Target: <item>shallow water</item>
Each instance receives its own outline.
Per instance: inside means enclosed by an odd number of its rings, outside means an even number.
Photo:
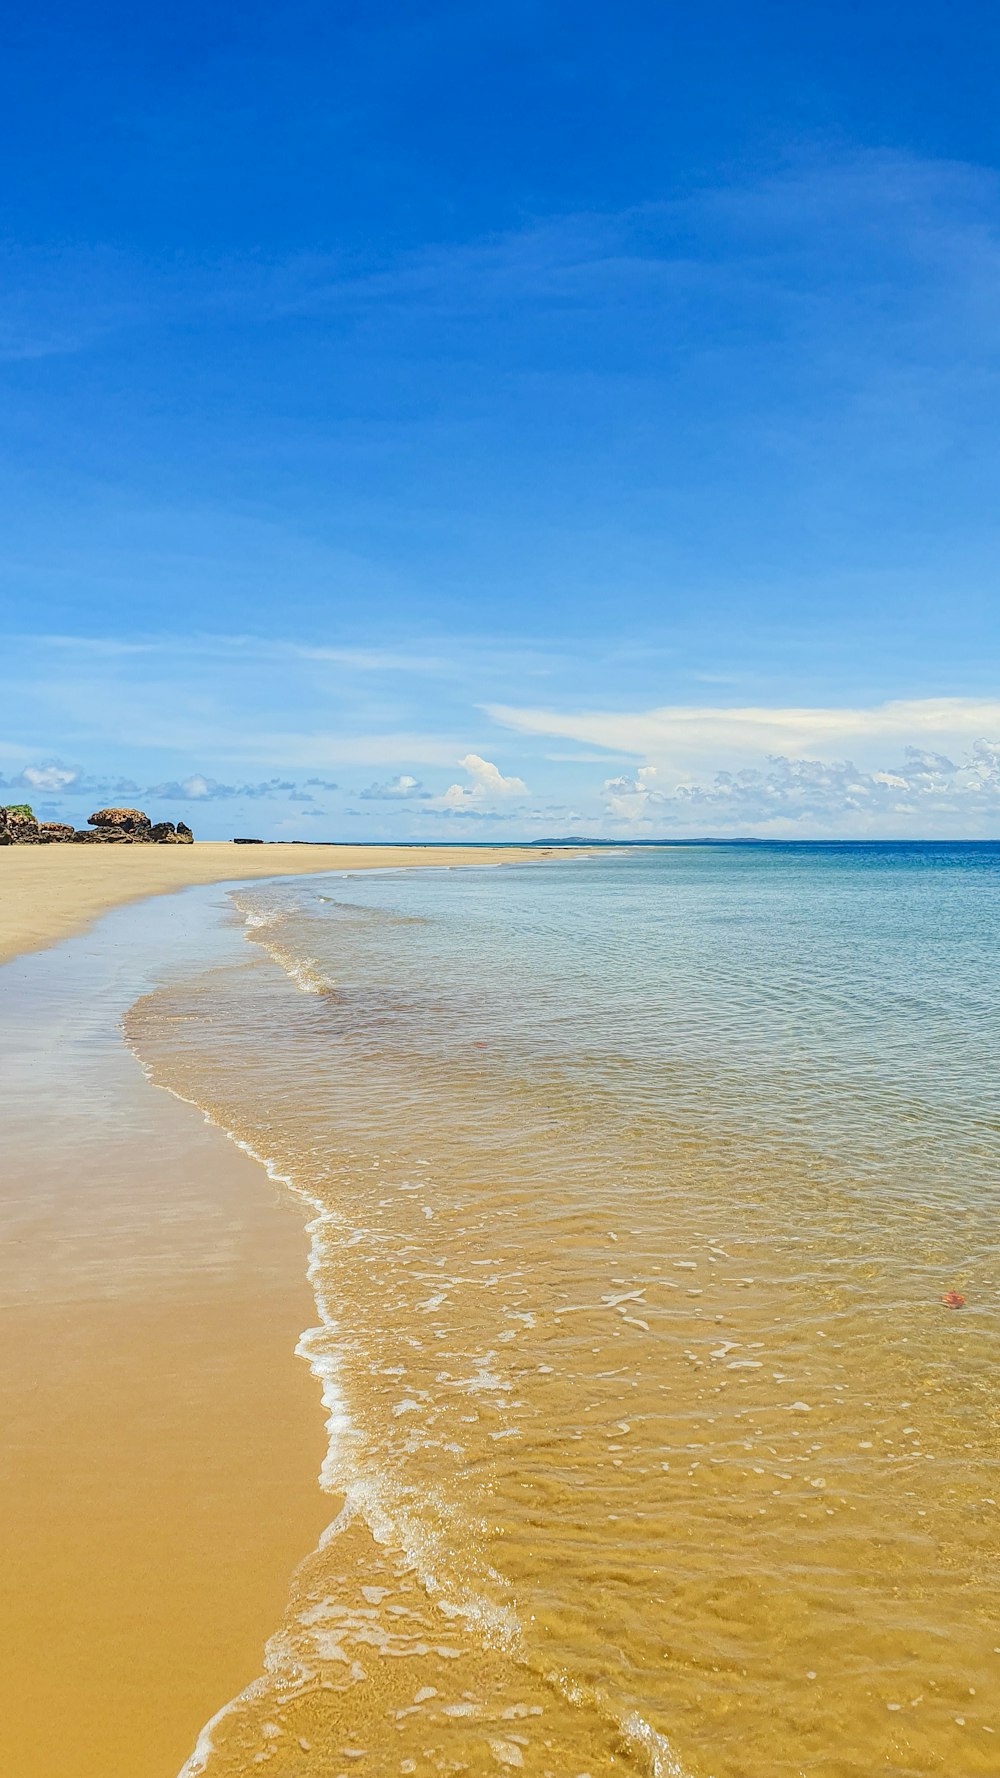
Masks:
[[[236,892],[247,957],[143,998],[128,1017],[128,1037],[155,1080],[198,1105],[313,1206],[311,1271],[320,1317],[300,1348],[321,1381],[330,1425],[331,1532],[298,1573],[260,1684],[208,1729],[188,1769],[214,1778],[266,1768],[275,1775],[523,1771],[572,1778],[618,1772],[725,1778],[987,1775],[998,1771],[997,1178],[1000,847],[688,847],[448,876],[321,879]]]

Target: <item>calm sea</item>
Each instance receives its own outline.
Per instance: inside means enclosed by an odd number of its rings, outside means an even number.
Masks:
[[[321,1385],[329,1427],[330,1532],[297,1574],[259,1684],[207,1729],[188,1771],[295,1778],[520,1770],[546,1778],[642,1773],[690,1778],[924,1778],[1000,1772],[998,1129],[1000,1125],[1000,845],[684,846],[498,869],[331,877],[238,891],[232,899],[249,941],[240,959],[139,1001],[127,1036],[155,1080],[202,1108],[308,1204],[317,1322],[300,1344]]]

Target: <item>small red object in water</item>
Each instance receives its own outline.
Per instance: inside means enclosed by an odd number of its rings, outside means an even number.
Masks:
[[[966,1300],[964,1296],[956,1291],[948,1291],[943,1296],[941,1300],[944,1305],[953,1309],[958,1309],[964,1306]]]
[[[474,1043],[474,1047],[483,1048],[487,1047],[486,1042],[482,1041],[477,1041]]]

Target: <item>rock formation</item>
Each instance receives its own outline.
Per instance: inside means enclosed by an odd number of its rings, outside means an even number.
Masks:
[[[0,806],[0,844],[25,843],[37,843],[39,836],[39,827],[28,805]]]
[[[89,825],[98,830],[98,837],[113,833],[116,838],[126,836],[135,840],[144,841],[149,839],[152,825],[148,816],[138,809],[121,807],[110,807],[97,810],[88,819]]]
[[[0,845],[67,843],[133,843],[189,844],[193,842],[193,833],[185,823],[165,821],[153,824],[143,811],[130,808],[104,808],[91,814],[87,829],[74,830],[70,824],[58,822],[38,822],[28,804],[0,807]]]

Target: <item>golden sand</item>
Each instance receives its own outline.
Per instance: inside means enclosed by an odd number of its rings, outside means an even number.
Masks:
[[[303,1221],[254,1164],[203,1123],[197,1111],[151,1089],[114,1033],[107,1032],[91,1073],[52,1080],[5,1108],[3,1185],[0,1194],[0,1515],[4,1584],[0,1592],[0,1770],[22,1778],[174,1778],[207,1718],[259,1673],[265,1639],[280,1622],[292,1571],[314,1546],[335,1505],[316,1485],[325,1443],[317,1386],[293,1348],[316,1311],[306,1279]],[[500,862],[510,851],[295,846],[242,848],[210,843],[183,848],[11,848],[0,851],[0,958],[51,945],[121,903],[212,881],[345,869]],[[31,991],[31,980],[2,971],[8,1041],[17,997]]]
[[[0,848],[0,961],[43,947],[80,930],[112,907],[197,884],[343,870],[459,866],[530,860],[549,855],[547,849],[317,845],[291,843],[242,846],[212,841],[186,846],[146,845],[55,845]]]
[[[41,1131],[18,1145],[19,1095],[8,1094],[4,1154],[27,1160],[0,1199],[0,1285],[16,1287],[9,1325],[19,1383],[0,1407],[17,1481],[0,1485],[0,1517],[14,1534],[0,1644],[14,1699],[0,1728],[0,1769],[25,1778],[174,1778],[203,1721],[261,1670],[264,1637],[274,1635],[265,1680],[203,1738],[203,1778],[358,1778],[521,1769],[525,1777],[818,1778],[996,1778],[996,1267],[992,1200],[953,1189],[952,1131],[920,1194],[899,1189],[885,1160],[868,1191],[863,1096],[838,1093],[850,1140],[833,1165],[793,1121],[726,1115],[725,1076],[698,1026],[712,1013],[704,994],[677,1047],[643,1055],[642,993],[610,1017],[586,950],[556,950],[559,994],[549,999],[526,933],[569,929],[573,877],[493,880],[466,874],[428,893],[426,878],[235,892],[249,934],[131,1002],[124,1034],[153,1077],[232,1132],[312,1205],[312,1304],[303,1298],[299,1223],[273,1209],[266,1179],[177,1100],[152,1093],[111,1031],[100,1071],[37,1064],[55,1082]],[[0,973],[57,984],[56,1050],[89,1002],[68,992],[73,956],[90,955],[96,981],[134,944],[128,928],[185,921],[185,901],[124,913],[102,933]],[[320,1377],[334,1435],[316,1491]],[[975,1181],[993,1161],[992,1127],[963,1150]],[[314,1384],[289,1357],[305,1322]],[[511,944],[490,936],[509,888]],[[968,1301],[958,1316],[941,1300],[948,1286]],[[565,1042],[569,1008],[582,1041]]]
[[[173,1166],[197,1167],[210,1190],[241,1199],[233,1211],[258,1256],[253,1278],[199,1276],[194,1252],[188,1277],[173,1279],[165,1298],[20,1304],[3,1317],[5,1442],[0,1486],[5,1552],[0,1612],[0,1661],[5,1677],[0,1733],[0,1768],[18,1778],[174,1778],[218,1701],[246,1686],[259,1668],[264,1638],[280,1619],[291,1571],[316,1540],[330,1513],[314,1485],[323,1442],[315,1388],[292,1354],[296,1335],[311,1309],[302,1272],[302,1228],[264,1203],[259,1172],[237,1155],[197,1153],[177,1130],[156,1187],[168,1191]]]

